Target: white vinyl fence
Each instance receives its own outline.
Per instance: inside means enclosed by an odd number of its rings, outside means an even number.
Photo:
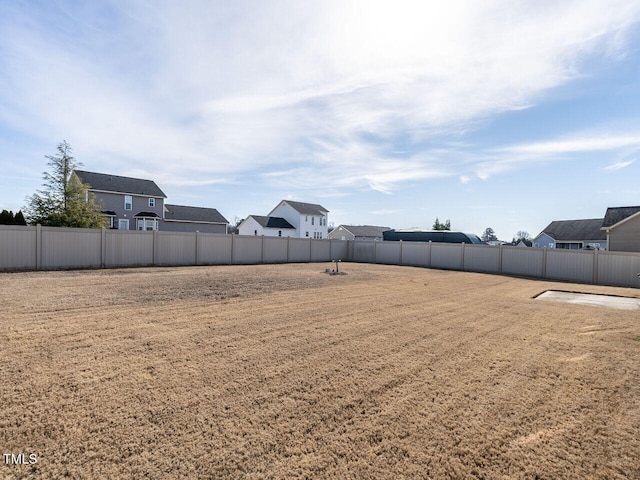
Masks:
[[[390,242],[359,241],[350,243],[348,261],[402,265],[523,276],[575,282],[640,288],[640,253],[622,252],[613,252],[594,250],[574,250],[493,246],[486,245],[404,242]]]
[[[189,233],[156,231],[150,232],[97,229],[82,229],[33,226],[0,226],[0,270],[42,270],[68,268],[86,268],[152,266],[281,263],[296,262],[326,262],[334,260],[347,260],[348,242],[340,240],[301,239],[288,237],[261,237],[203,233],[197,232]]]
[[[640,253],[528,248],[480,245],[406,242],[387,242],[301,239],[289,237],[261,237],[203,233],[153,232],[0,225],[0,270],[46,270],[51,269],[150,266],[244,264],[347,261],[413,266],[512,275],[606,285],[640,287]]]

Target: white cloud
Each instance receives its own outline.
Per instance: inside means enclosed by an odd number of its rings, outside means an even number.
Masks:
[[[415,1],[326,1],[309,6],[299,1],[261,2],[215,2],[194,0],[180,3],[116,2],[108,14],[85,7],[69,19],[63,11],[56,19],[60,29],[51,28],[51,17],[5,7],[5,21],[1,20],[0,101],[2,120],[16,129],[57,141],[65,138],[82,153],[85,164],[101,164],[124,174],[133,169],[176,185],[234,182],[243,175],[259,175],[274,186],[295,183],[298,188],[316,188],[318,177],[335,189],[354,187],[389,193],[407,182],[456,174],[463,184],[472,178],[468,158],[445,158],[432,149],[416,155],[415,148],[443,133],[463,131],[489,115],[532,107],[545,92],[580,77],[582,61],[598,54],[622,59],[628,43],[625,33],[640,17],[640,3],[624,1],[569,1],[540,5],[534,2],[474,1],[431,2]],[[476,175],[483,179],[533,156],[638,145],[637,136],[568,140],[517,145],[475,157]],[[396,156],[395,139],[408,136],[407,155]]]
[[[635,160],[631,160],[629,161],[623,161],[617,162],[607,166],[608,167],[604,167],[604,171],[605,170],[613,171],[622,169],[629,166],[635,162]]]

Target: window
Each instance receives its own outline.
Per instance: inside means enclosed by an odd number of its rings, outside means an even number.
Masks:
[[[129,220],[127,219],[119,219],[118,222],[118,229],[121,230],[128,230],[129,228]]]
[[[148,206],[151,207],[155,207],[155,198],[149,198],[148,201]]]
[[[254,230],[254,236],[257,236],[257,230]]]
[[[278,232],[278,236],[281,237],[282,236],[282,232],[280,229]]]
[[[311,219],[311,224],[314,225],[315,223],[315,217],[312,216]]]
[[[308,216],[305,216],[305,222],[308,222]]]
[[[124,209],[129,211],[132,210],[132,196],[130,196],[126,195],[124,198]]]
[[[307,231],[306,230],[305,237],[309,237],[309,232]]]
[[[138,219],[137,220],[137,229],[140,231],[152,231],[157,230],[157,219],[140,218]]]

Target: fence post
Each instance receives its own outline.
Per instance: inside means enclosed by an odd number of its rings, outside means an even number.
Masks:
[[[309,262],[313,261],[312,260],[312,240],[310,236],[309,238]]]
[[[200,234],[199,230],[196,230],[195,235],[195,265],[198,265],[199,259],[199,232]]]
[[[503,246],[501,243],[499,246],[499,262],[498,267],[499,273],[502,273],[503,271]]]
[[[102,227],[101,230],[101,268],[105,268],[106,264],[106,231],[105,227]]]
[[[403,240],[398,241],[400,242],[399,263],[399,265],[403,265]]]
[[[465,244],[463,241],[461,244],[461,271],[463,271],[466,269],[464,268],[465,262]]]
[[[543,252],[543,257],[542,274],[542,278],[546,278],[547,264],[547,257],[548,251],[546,247],[544,247]]]
[[[155,266],[157,265],[158,249],[158,244],[157,246],[158,241],[157,239],[158,231],[154,229],[153,234],[153,253],[152,257],[153,265]]]
[[[595,248],[594,249],[594,253],[593,260],[594,264],[593,269],[593,282],[594,284],[598,284],[598,271],[599,253],[599,249]]]
[[[236,234],[232,234],[231,241],[231,253],[230,264],[234,264],[235,245],[235,238]]]
[[[42,266],[42,228],[41,224],[36,224],[36,253],[35,251],[36,258],[36,270],[40,270]]]
[[[291,236],[287,236],[287,253],[286,262],[289,263],[290,263],[290,242]]]
[[[377,253],[377,242],[374,241],[374,263],[378,264]]]
[[[265,243],[265,237],[263,233],[261,236],[261,264],[264,264]]]
[[[329,260],[333,260],[332,251],[332,243],[333,239],[329,239]]]
[[[427,266],[430,267],[431,267],[432,259],[432,242],[433,241],[429,240],[428,245],[428,262]]]

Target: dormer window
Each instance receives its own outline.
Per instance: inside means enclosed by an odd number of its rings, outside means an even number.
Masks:
[[[148,206],[151,207],[155,207],[155,198],[149,198],[148,201]]]

